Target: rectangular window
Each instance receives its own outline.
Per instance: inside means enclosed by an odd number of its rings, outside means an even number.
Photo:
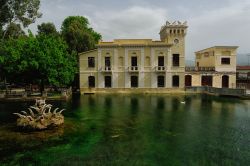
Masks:
[[[158,56],[158,66],[164,66],[164,56]]]
[[[221,64],[230,64],[230,58],[221,58]]]
[[[131,57],[131,66],[137,66],[137,57]]]
[[[179,66],[179,54],[173,54],[173,66]]]
[[[111,65],[110,57],[105,57],[105,67],[110,67]]]
[[[131,76],[131,87],[135,87],[133,88],[138,87],[138,76]]]
[[[111,88],[112,86],[112,80],[111,76],[105,76],[104,80],[105,82],[105,88]]]
[[[95,58],[93,57],[88,57],[88,67],[95,67]]]

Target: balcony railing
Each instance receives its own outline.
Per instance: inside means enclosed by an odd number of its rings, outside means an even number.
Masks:
[[[138,68],[139,70],[138,66],[130,66],[129,68],[128,66],[128,71],[131,72],[138,72]]]
[[[215,67],[185,67],[185,70],[188,71],[215,71]]]
[[[166,71],[166,67],[164,66],[156,66],[155,69],[155,71],[160,72]]]
[[[107,67],[103,67],[101,68],[102,72],[111,72],[112,70],[111,66],[105,66]]]

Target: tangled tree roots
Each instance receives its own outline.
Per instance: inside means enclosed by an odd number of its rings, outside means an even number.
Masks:
[[[52,106],[51,104],[47,104],[46,105],[45,100],[36,100],[36,102],[34,106],[30,106],[30,108],[28,108],[28,111],[21,111],[21,113],[13,113],[18,116],[17,122],[17,126],[26,129],[36,130],[40,130],[58,126],[64,123],[64,117],[61,113],[65,110],[63,109],[59,111],[58,112],[59,109],[57,108],[53,110],[55,111],[51,111]]]

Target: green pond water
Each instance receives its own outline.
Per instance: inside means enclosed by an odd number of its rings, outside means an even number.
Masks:
[[[56,129],[39,132],[19,132],[15,126],[16,117],[12,113],[18,111],[24,110],[34,102],[12,102],[0,103],[0,165],[55,165],[57,166],[68,165],[72,166],[77,165],[122,165],[131,166],[136,165],[141,166],[146,165],[165,166],[192,165],[231,165],[235,166],[240,165],[245,166],[250,165],[250,101],[223,97],[214,97],[206,95],[90,95],[83,96],[73,96],[72,101],[66,102],[61,101],[51,102],[54,106],[68,109],[64,112],[65,118],[65,122],[64,126]],[[183,105],[181,101],[187,102]]]

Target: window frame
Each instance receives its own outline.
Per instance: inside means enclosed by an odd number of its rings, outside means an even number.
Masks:
[[[95,57],[88,57],[88,68],[94,68],[95,66]]]
[[[165,62],[163,61],[165,61],[165,57],[161,55],[162,56],[158,56],[158,66],[163,66],[161,67],[165,66]]]
[[[111,57],[110,56],[106,56],[104,59],[105,63],[105,67],[111,67]]]
[[[179,75],[173,75],[172,78],[172,87],[177,87],[175,88],[180,87],[180,79]],[[174,79],[177,79],[178,77],[178,82],[178,83],[174,81],[177,81],[177,80]]]
[[[231,64],[231,58],[228,57],[223,57],[221,58],[221,65],[230,65]],[[228,60],[228,61],[225,61],[225,60]],[[223,61],[224,60],[224,61]]]
[[[157,87],[160,88],[164,88],[165,86],[165,76],[161,75],[158,75],[157,78]],[[159,79],[160,77],[162,79],[163,77],[163,82],[160,82]]]
[[[138,88],[139,86],[139,77],[136,75],[131,75],[130,78],[130,84],[131,88]],[[135,80],[137,81],[135,82],[137,83],[133,84],[134,79],[131,78],[137,78]],[[133,81],[132,82],[132,80],[133,80]],[[137,86],[134,86],[135,85]]]
[[[95,76],[88,76],[88,87],[91,88],[95,88],[96,84],[95,86]],[[92,80],[91,81],[91,79],[92,79]]]
[[[136,67],[138,66],[138,57],[136,56],[131,56],[131,66]],[[136,65],[133,65],[135,61]]]
[[[104,77],[104,87],[107,88],[112,88],[112,76],[108,75],[107,75],[105,76]],[[108,86],[107,78],[110,78],[110,86]]]
[[[180,65],[180,54],[172,54],[172,66],[175,67],[179,67]],[[174,58],[178,58],[178,61],[177,59]],[[177,62],[174,61],[176,60]]]

